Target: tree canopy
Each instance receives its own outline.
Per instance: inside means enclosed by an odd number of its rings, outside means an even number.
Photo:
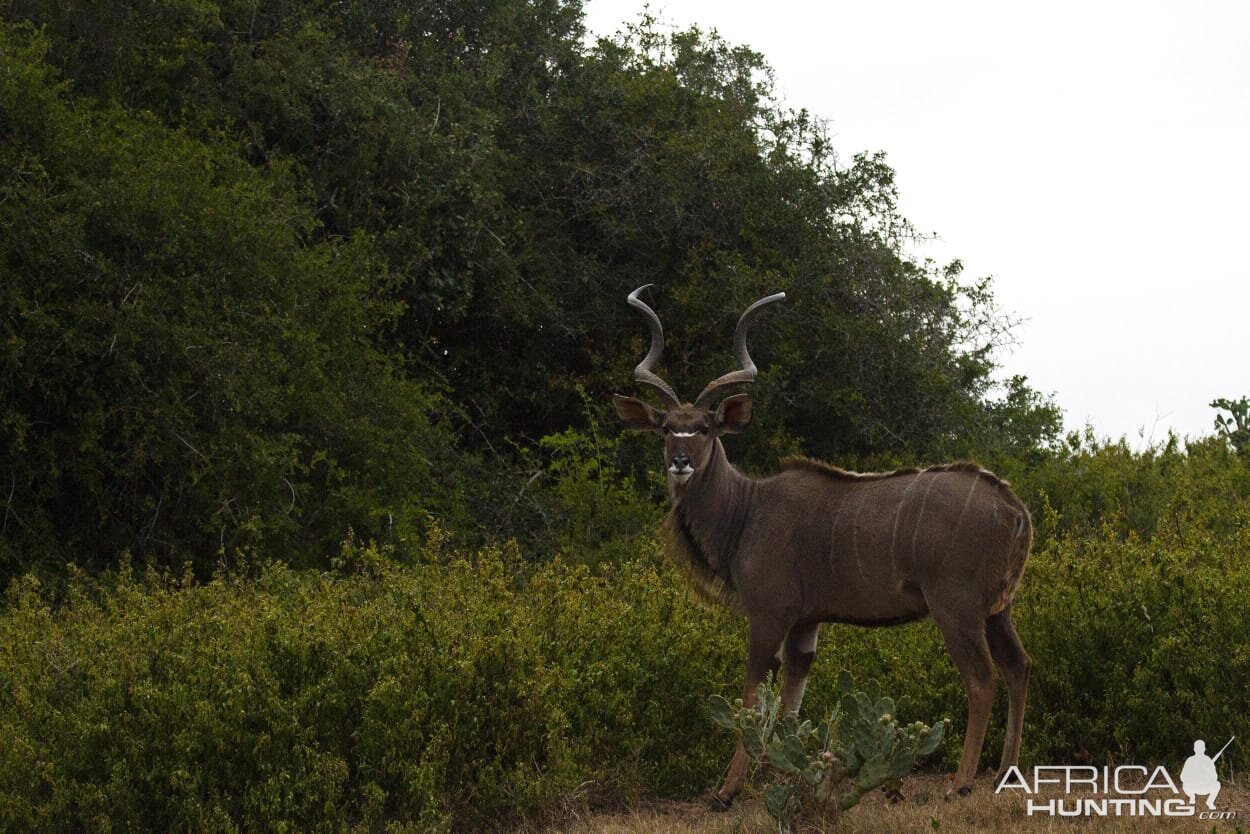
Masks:
[[[1058,411],[1023,379],[995,380],[994,351],[1010,332],[986,282],[905,255],[912,231],[898,212],[893,172],[879,152],[840,158],[819,119],[778,105],[764,56],[696,29],[672,32],[644,19],[617,38],[587,41],[579,3],[560,0],[440,0],[431,3],[138,0],[74,3],[0,0],[0,572],[67,560],[106,565],[121,551],[204,565],[245,547],[303,564],[323,561],[346,532],[401,541],[434,515],[452,530],[509,534],[508,509],[532,476],[523,462],[551,453],[544,439],[606,418],[610,393],[631,388],[630,371],[645,351],[646,331],[623,297],[642,282],[660,285],[652,299],[668,330],[665,374],[686,397],[729,368],[733,320],[757,296],[784,289],[790,299],[761,320],[755,335],[757,424],[741,451],[754,467],[796,450],[841,462],[1029,455],[1058,436]]]

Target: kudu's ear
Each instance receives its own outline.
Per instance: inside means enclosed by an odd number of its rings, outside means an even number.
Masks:
[[[744,431],[751,421],[753,405],[748,394],[736,394],[723,400],[717,408],[715,416],[716,427],[719,433],[726,434],[735,434]]]
[[[628,428],[640,430],[661,431],[665,414],[657,411],[644,402],[636,398],[614,395],[613,400],[617,415]]]

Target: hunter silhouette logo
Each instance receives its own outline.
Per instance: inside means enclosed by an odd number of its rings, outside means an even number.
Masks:
[[[1205,820],[1237,818],[1235,810],[1216,810],[1215,803],[1221,787],[1215,764],[1233,742],[1234,736],[1212,757],[1206,756],[1206,743],[1200,739],[1193,743],[1193,755],[1186,760],[1180,772],[1179,787],[1166,767],[1159,765],[1152,769],[1138,765],[1103,766],[1033,766],[1031,780],[1015,766],[1009,767],[994,792],[1022,791],[1027,799],[1026,813],[1066,817],[1117,816],[1194,817]],[[1205,797],[1205,808],[1198,808],[1199,796]],[[1061,798],[1052,794],[1056,787],[1062,792]]]
[[[1193,747],[1194,755],[1187,759],[1181,771],[1180,777],[1183,790],[1188,797],[1191,805],[1196,805],[1196,796],[1205,794],[1207,809],[1215,809],[1215,801],[1221,788],[1215,767],[1215,763],[1234,739],[1230,739],[1213,758],[1205,755],[1205,743],[1202,739],[1195,741]]]

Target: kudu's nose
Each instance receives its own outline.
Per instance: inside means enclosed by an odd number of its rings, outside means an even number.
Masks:
[[[672,464],[675,469],[682,470],[690,468],[690,458],[688,454],[682,452],[675,455],[672,460]]]

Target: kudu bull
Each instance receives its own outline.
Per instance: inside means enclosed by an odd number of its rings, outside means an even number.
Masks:
[[[652,345],[633,377],[659,395],[666,409],[660,412],[637,398],[614,396],[615,411],[628,427],[662,434],[671,508],[664,523],[670,556],[685,570],[698,591],[743,613],[748,621],[748,651],[743,701],[750,706],[765,675],[784,666],[781,698],[788,709],[799,709],[822,622],[884,627],[932,616],[965,685],[968,699],[967,729],[962,756],[948,793],[968,793],[975,777],[996,685],[993,666],[1000,670],[1008,690],[1007,730],[999,773],[1018,763],[1030,662],[1013,626],[1010,607],[1031,549],[1032,525],[1028,510],[1001,479],[973,464],[962,463],[882,474],[856,474],[805,458],[786,461],[778,474],[760,480],[745,476],[728,461],[720,436],[744,431],[752,416],[752,402],[745,393],[720,398],[727,386],[754,381],[757,370],[748,353],[745,335],[759,309],[784,297],[784,292],[758,300],[741,315],[734,338],[740,368],[709,383],[692,404],[684,403],[653,370],[663,351],[663,329],[657,314],[638,297],[646,285],[629,294],[628,301],[649,323]],[[727,808],[745,781],[748,756],[739,743],[723,786],[712,797],[713,808]]]

